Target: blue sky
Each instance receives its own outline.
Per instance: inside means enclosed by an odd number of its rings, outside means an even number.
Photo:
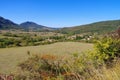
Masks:
[[[68,27],[73,26],[86,24],[94,22],[109,20],[113,20],[120,19],[120,0],[0,0],[0,16],[4,17],[5,18],[9,19],[19,24],[20,23],[27,21],[32,21],[37,23],[43,25],[50,27]]]

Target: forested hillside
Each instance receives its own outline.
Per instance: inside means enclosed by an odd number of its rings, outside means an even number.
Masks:
[[[97,33],[101,34],[114,31],[119,27],[120,27],[120,20],[113,20],[109,21],[105,21],[93,23],[85,25],[71,27],[65,28],[60,29],[58,32],[65,33],[73,34],[86,33],[90,33],[88,32],[93,33]]]

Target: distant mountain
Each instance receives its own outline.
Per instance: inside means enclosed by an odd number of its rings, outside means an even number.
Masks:
[[[0,29],[18,29],[19,27],[19,25],[9,20],[2,17],[0,17]]]
[[[27,21],[28,22],[21,23],[20,26],[21,27],[27,30],[36,31],[50,31],[55,29],[53,28],[52,28],[41,25],[38,24],[33,22]]]
[[[52,28],[41,25],[38,24],[33,22],[29,22],[29,21],[19,24],[17,24],[13,22],[10,20],[6,19],[2,17],[0,17],[0,27],[1,31],[2,29],[6,30],[11,29],[20,29],[30,31],[51,31],[56,29],[57,28]]]
[[[48,27],[41,25],[40,25],[36,23],[27,21],[27,22],[22,23],[19,25],[15,23],[10,20],[6,19],[2,17],[0,17],[0,30],[5,29],[3,30],[8,29],[20,29],[30,31],[54,31],[55,29],[55,32],[65,33],[69,34],[73,34],[88,33],[94,33],[103,34],[105,33],[114,31],[118,29],[119,26],[120,28],[120,20],[116,20],[104,21],[93,23],[85,25],[71,27],[63,28],[58,29],[60,28],[54,28]]]
[[[85,25],[71,27],[63,28],[58,31],[58,32],[72,34],[86,33],[93,33],[104,34],[105,33],[114,31],[118,29],[119,26],[120,28],[120,20],[112,20],[108,21],[103,21],[89,24]]]

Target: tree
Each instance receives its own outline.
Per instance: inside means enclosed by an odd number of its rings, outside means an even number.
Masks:
[[[120,26],[117,31],[118,36],[120,37]]]

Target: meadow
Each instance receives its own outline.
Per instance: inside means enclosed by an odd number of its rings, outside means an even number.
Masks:
[[[0,51],[0,73],[7,74],[14,73],[17,69],[17,65],[21,62],[26,60],[29,56],[30,55],[37,54],[54,54],[61,55],[77,53],[81,53],[85,51],[93,48],[93,44],[86,43],[74,42],[57,42],[59,43],[55,43],[46,45],[34,46],[22,47],[6,48],[1,48]],[[28,53],[29,53],[31,54],[28,55]]]

